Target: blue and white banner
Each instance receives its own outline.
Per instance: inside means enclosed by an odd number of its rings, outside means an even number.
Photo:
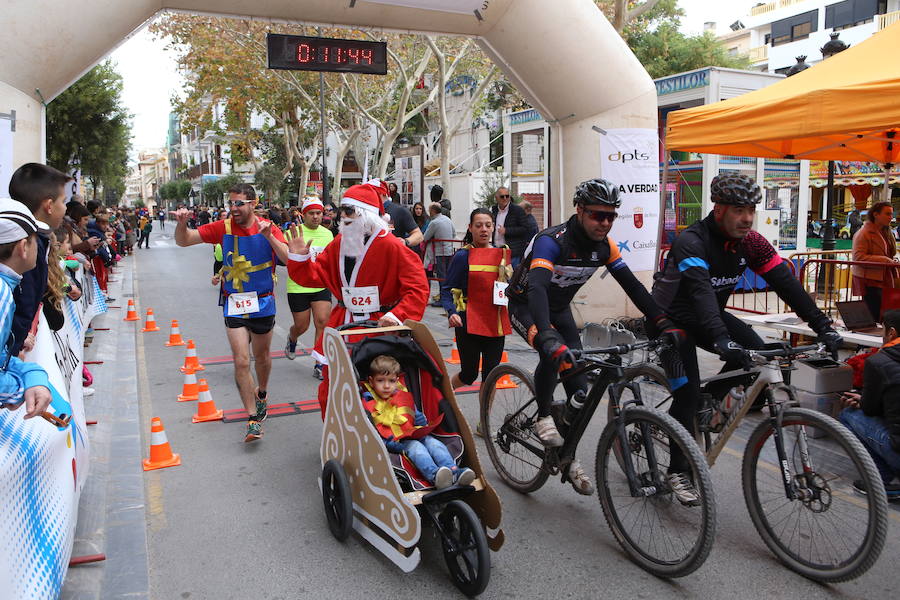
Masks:
[[[601,138],[601,159],[600,172],[602,177],[618,185],[622,204],[618,210],[619,216],[609,235],[617,242],[622,257],[632,271],[653,271],[656,267],[656,253],[660,204],[659,143],[657,133],[654,129],[631,128],[627,129],[609,129]]]
[[[77,278],[82,284],[83,295],[77,302],[64,298],[65,325],[58,331],[51,331],[41,314],[34,348],[25,359],[37,363],[47,371],[52,389],[53,400],[48,413],[73,415],[68,427],[58,427],[39,417],[24,421],[24,408],[14,411],[0,408],[0,600],[58,598],[72,550],[80,494],[87,476],[88,448],[82,392],[82,377],[84,332],[94,315],[107,311],[102,295],[97,292],[94,277],[79,270]]]

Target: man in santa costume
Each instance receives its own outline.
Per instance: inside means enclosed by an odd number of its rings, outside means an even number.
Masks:
[[[357,321],[376,320],[380,326],[401,325],[406,319],[421,320],[428,300],[429,287],[420,259],[402,240],[390,234],[383,218],[383,205],[378,192],[371,184],[351,186],[345,193],[340,206],[340,234],[320,253],[313,257],[302,235],[291,232],[287,265],[291,279],[305,287],[326,287],[339,301],[333,309],[327,327],[335,327]],[[323,418],[327,401],[328,378],[326,366],[323,382],[319,385],[319,397]],[[327,365],[320,336],[312,352],[315,360]]]

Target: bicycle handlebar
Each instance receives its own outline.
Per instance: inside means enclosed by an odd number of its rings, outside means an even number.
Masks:
[[[637,342],[630,344],[626,344],[607,347],[587,348],[578,350],[572,349],[573,355],[577,358],[581,358],[593,354],[617,354],[615,355],[627,354],[636,350],[654,348],[662,344],[662,340],[649,340]]]
[[[793,347],[788,346],[781,348],[766,350],[747,350],[749,357],[772,358],[782,357],[786,358],[808,353],[813,352],[823,354],[827,352],[825,345],[821,343],[815,343],[815,344]]]

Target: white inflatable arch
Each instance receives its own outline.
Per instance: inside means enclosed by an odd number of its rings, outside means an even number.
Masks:
[[[15,110],[13,165],[44,160],[44,102],[50,101],[159,12],[169,10],[266,20],[298,22],[328,26],[371,27],[395,31],[472,36],[551,125],[550,192],[555,223],[571,212],[571,195],[578,181],[602,175],[599,131],[618,128],[656,129],[656,95],[653,81],[591,0],[256,0],[132,0],[113,2],[106,0],[7,0],[3,9],[4,34],[0,42],[0,114]],[[622,313],[621,297],[608,297],[598,304],[619,307],[615,314]]]

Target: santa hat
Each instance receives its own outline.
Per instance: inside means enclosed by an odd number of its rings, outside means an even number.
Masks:
[[[303,215],[309,210],[324,210],[324,206],[322,202],[316,197],[306,197],[302,205],[301,212]]]
[[[387,183],[377,178],[369,180],[366,184],[372,186],[378,190],[379,194],[386,196],[390,195],[389,189]]]
[[[384,214],[384,209],[382,201],[379,195],[380,190],[372,185],[368,184],[354,185],[347,189],[341,201],[341,206],[350,206],[382,215]]]

